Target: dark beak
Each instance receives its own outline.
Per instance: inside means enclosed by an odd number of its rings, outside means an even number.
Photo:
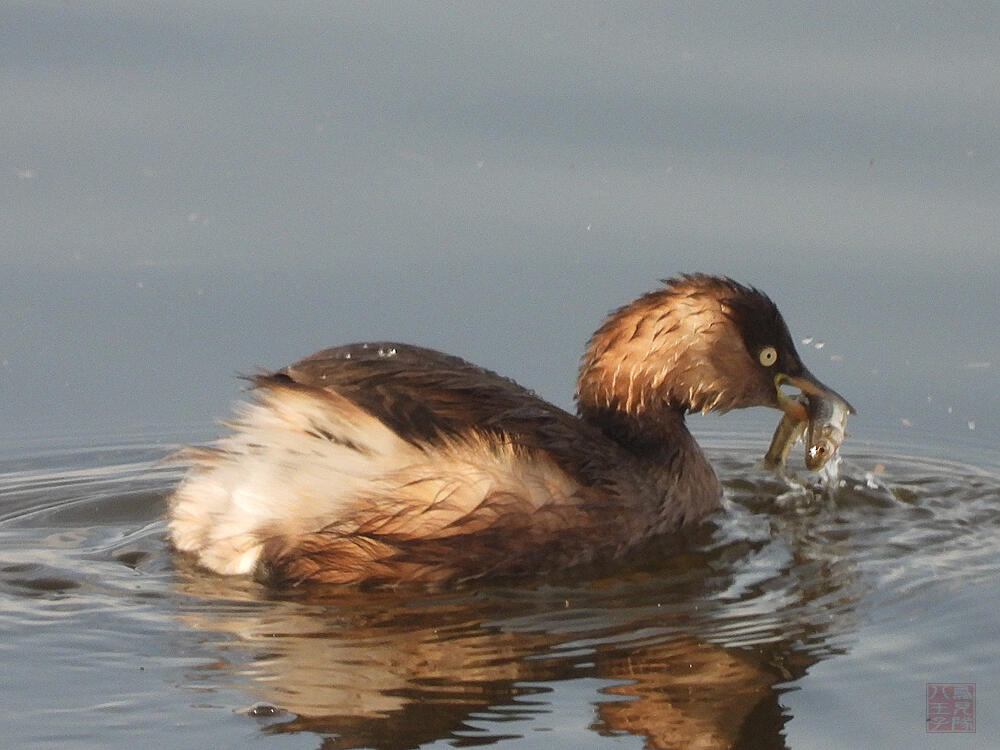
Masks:
[[[797,422],[805,421],[808,417],[805,404],[795,397],[784,392],[781,386],[786,385],[799,389],[803,395],[816,397],[839,404],[852,414],[856,413],[855,409],[841,396],[836,392],[822,383],[806,370],[799,376],[790,376],[779,372],[774,378],[779,408]]]

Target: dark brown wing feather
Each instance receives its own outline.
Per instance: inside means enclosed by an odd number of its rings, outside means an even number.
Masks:
[[[514,381],[451,355],[416,346],[387,342],[353,344],[322,350],[268,377],[332,390],[346,397],[393,429],[400,437],[416,445],[428,444],[473,430],[495,433],[527,448],[546,452],[565,470],[587,486],[620,483],[620,469],[631,461],[627,453],[597,430],[571,414],[543,400]],[[609,465],[619,467],[614,480],[606,476]]]

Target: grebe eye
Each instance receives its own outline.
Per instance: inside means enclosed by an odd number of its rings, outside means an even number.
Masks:
[[[777,360],[777,352],[775,348],[771,346],[766,346],[760,350],[759,355],[758,355],[760,364],[766,367],[774,365]]]

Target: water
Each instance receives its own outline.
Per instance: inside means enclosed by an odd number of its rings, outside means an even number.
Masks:
[[[625,566],[586,570],[543,581],[434,593],[271,592],[248,580],[210,576],[172,553],[165,540],[164,501],[180,470],[162,461],[181,435],[133,436],[113,442],[39,440],[6,448],[0,469],[0,627],[3,633],[5,740],[12,747],[244,746],[351,748],[449,747],[490,744],[506,747],[858,747],[939,747],[924,730],[925,682],[977,683],[980,713],[976,735],[958,735],[964,748],[994,745],[1000,650],[995,613],[1000,601],[1000,469],[995,454],[975,454],[974,444],[903,449],[873,442],[847,443],[835,492],[800,471],[800,484],[755,469],[769,436],[708,433],[702,438],[726,486],[726,511],[713,522]]]

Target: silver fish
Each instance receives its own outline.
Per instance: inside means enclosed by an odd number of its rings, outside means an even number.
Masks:
[[[846,420],[851,408],[847,403],[839,400],[831,400],[810,396],[808,400],[807,410],[809,414],[808,424],[805,434],[805,466],[811,471],[817,471],[823,467],[830,458],[836,454],[846,435]]]

